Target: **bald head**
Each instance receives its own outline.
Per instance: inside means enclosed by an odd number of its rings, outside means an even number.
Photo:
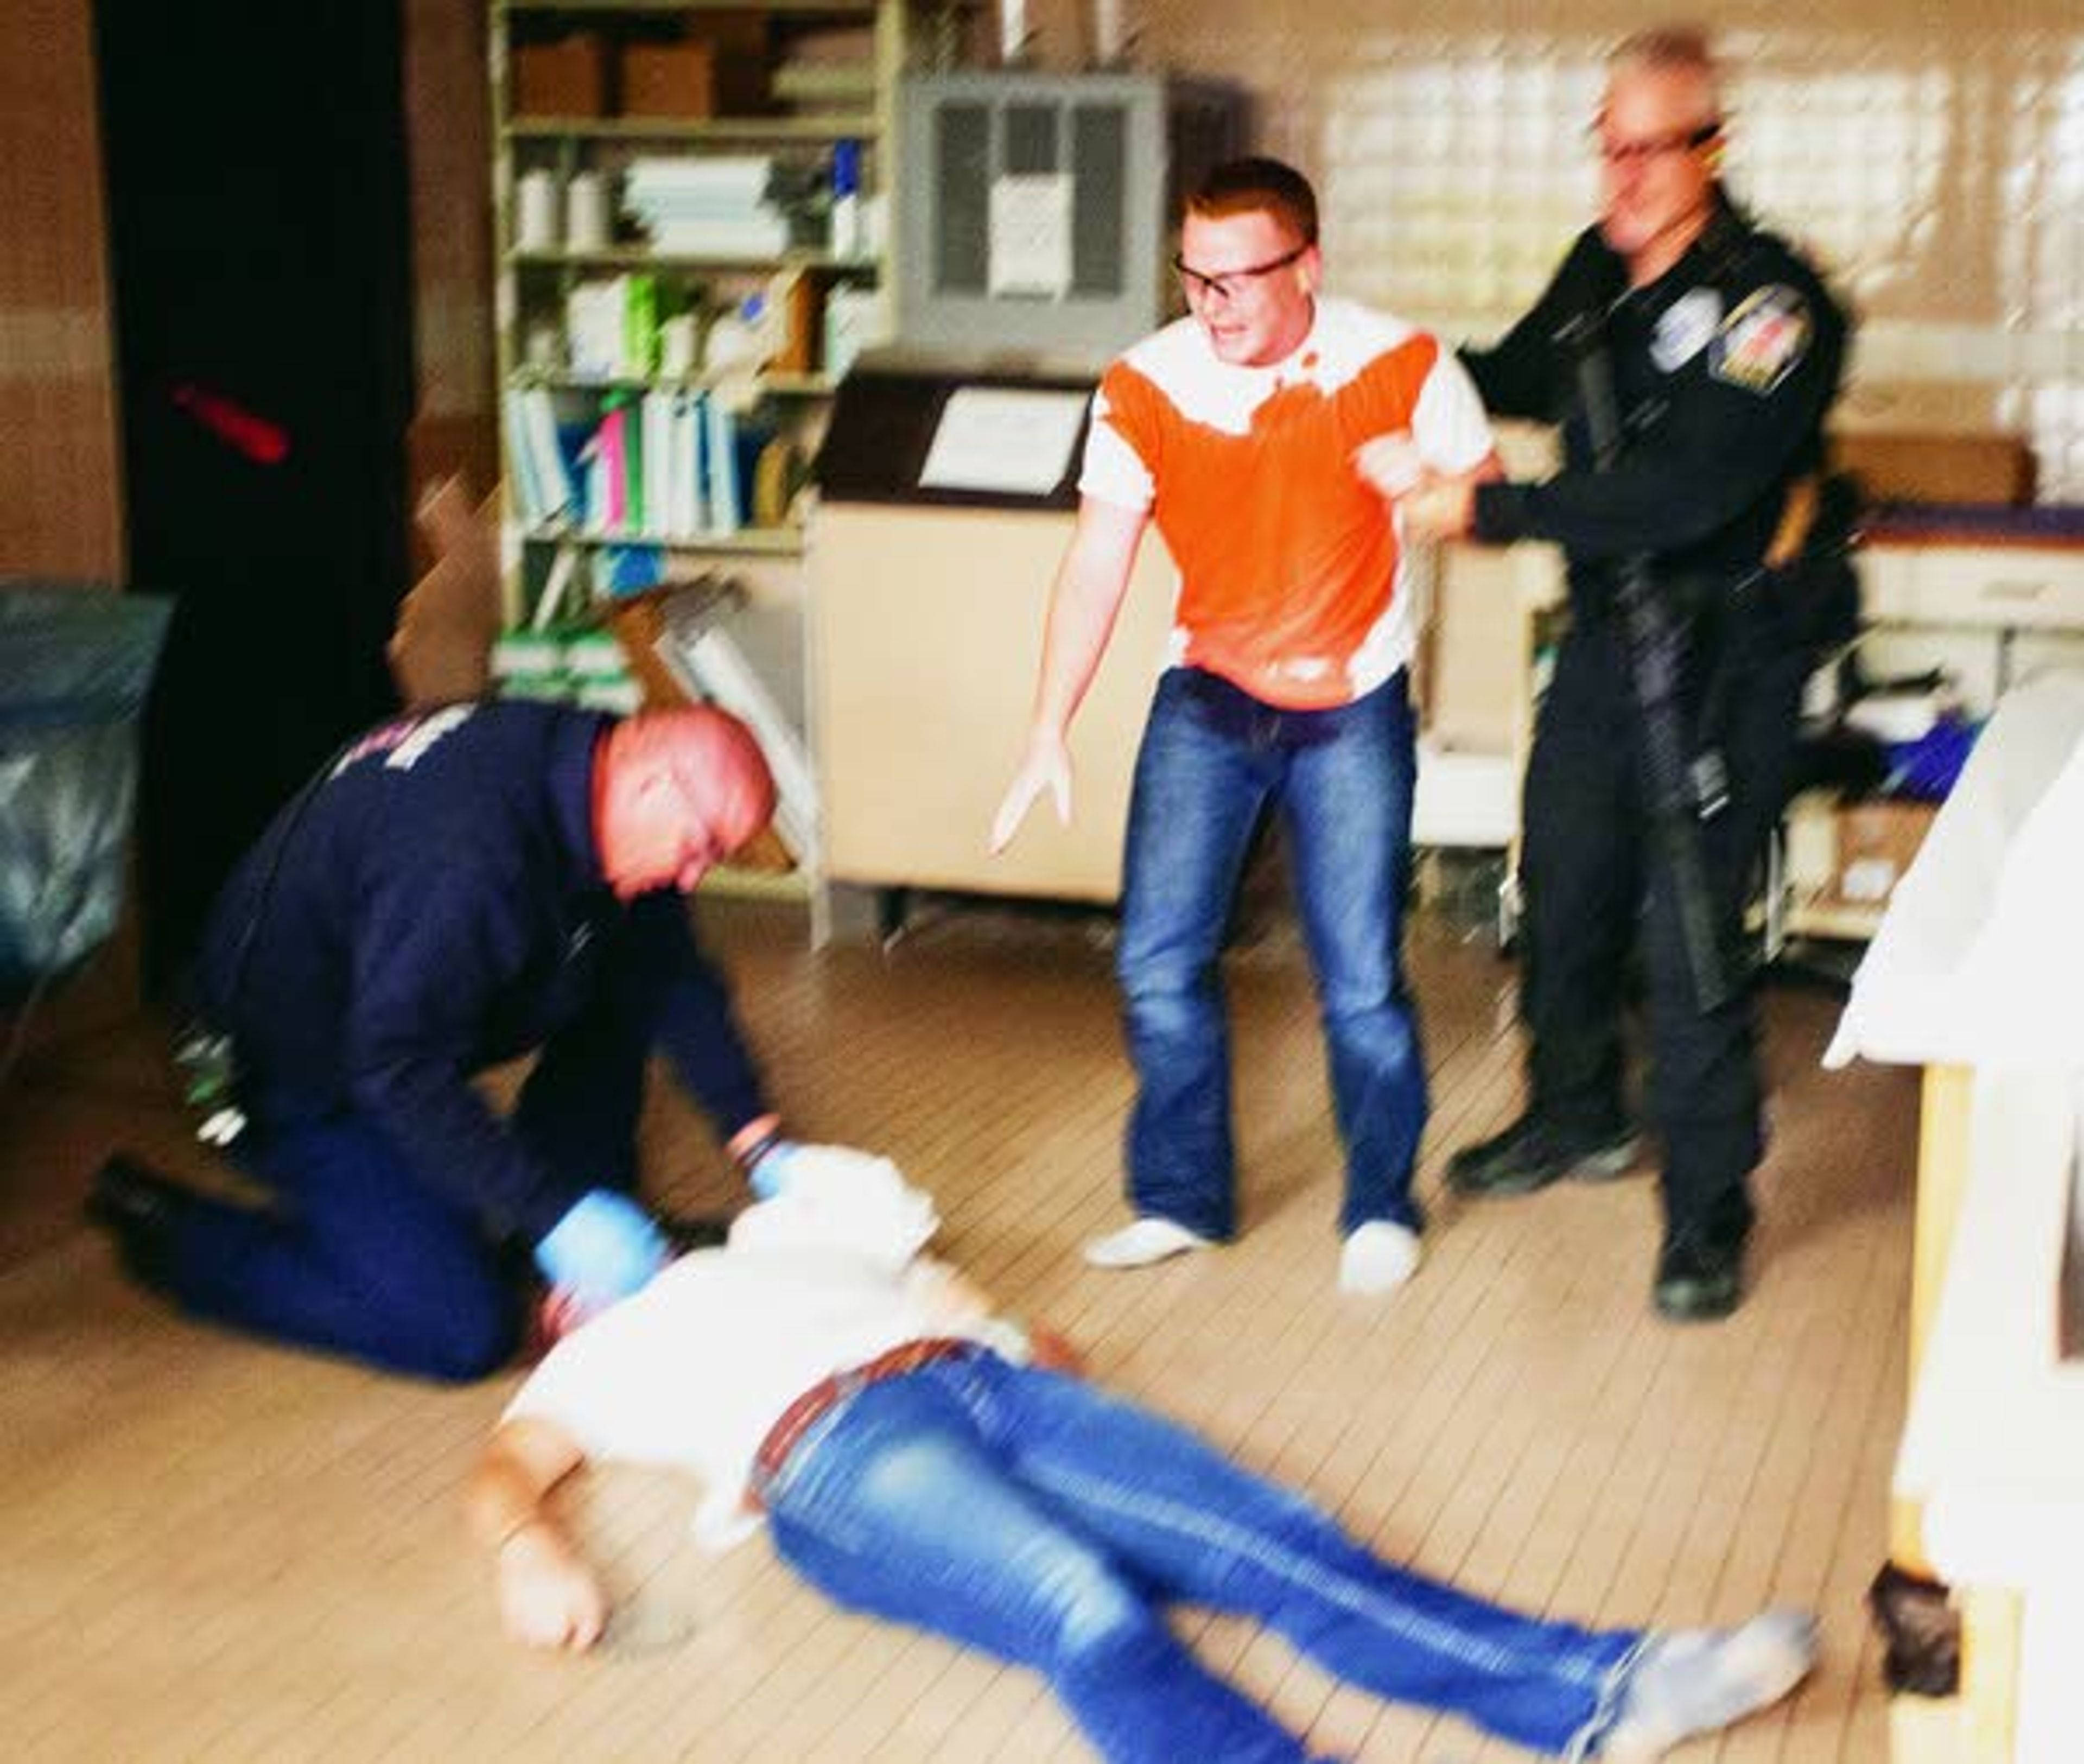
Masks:
[[[639,714],[612,727],[595,753],[595,830],[604,872],[619,897],[628,898],[669,884],[689,892],[711,867],[745,845],[766,825],[773,811],[776,789],[765,761],[749,731],[737,719],[711,706],[698,706]]]

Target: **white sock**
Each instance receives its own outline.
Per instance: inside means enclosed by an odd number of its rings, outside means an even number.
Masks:
[[[1407,1283],[1419,1265],[1422,1253],[1418,1234],[1405,1226],[1388,1221],[1372,1221],[1358,1227],[1345,1240],[1337,1283],[1341,1291],[1374,1296],[1393,1291]]]
[[[1144,1215],[1111,1234],[1088,1240],[1083,1252],[1085,1261],[1092,1266],[1108,1269],[1133,1269],[1148,1266],[1182,1253],[1210,1248],[1213,1241],[1167,1218]]]
[[[1816,1664],[1817,1622],[1810,1613],[1775,1608],[1735,1628],[1652,1633],[1627,1681],[1618,1719],[1598,1753],[1603,1764],[1644,1764],[1663,1757],[1667,1749],[1690,1736],[1717,1730],[1781,1698],[1806,1677]]]

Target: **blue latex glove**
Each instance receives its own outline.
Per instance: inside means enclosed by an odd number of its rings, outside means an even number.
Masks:
[[[646,1211],[625,1195],[598,1188],[582,1195],[535,1248],[536,1262],[552,1286],[571,1295],[588,1313],[603,1308],[637,1291],[662,1269],[669,1257],[666,1242]]]

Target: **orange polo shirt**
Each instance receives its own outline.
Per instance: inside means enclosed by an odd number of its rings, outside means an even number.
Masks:
[[[1134,346],[1108,368],[1096,393],[1080,483],[1082,494],[1151,515],[1183,576],[1170,659],[1216,672],[1260,700],[1286,708],[1324,708],[1362,697],[1409,662],[1417,638],[1392,511],[1352,464],[1354,450],[1379,435],[1408,430],[1428,464],[1451,473],[1471,470],[1491,452],[1493,441],[1479,398],[1459,363],[1428,334],[1351,303],[1319,299],[1311,334],[1286,361],[1260,368],[1220,362],[1197,321],[1184,318]]]

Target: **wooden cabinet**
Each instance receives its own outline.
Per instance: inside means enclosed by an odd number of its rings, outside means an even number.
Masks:
[[[1959,627],[1989,631],[2048,630],[2084,631],[2084,548],[2050,545],[1880,545],[1862,553],[1866,616],[1874,623]]]
[[[817,758],[826,811],[825,869],[833,880],[883,887],[909,886],[1109,902],[1116,899],[1133,761],[1165,648],[1177,586],[1176,571],[1155,532],[1146,534],[1129,592],[1099,671],[1072,728],[1076,813],[1065,829],[1047,800],[1036,804],[1012,846],[998,858],[987,850],[992,818],[1019,760],[1029,720],[1050,583],[1074,524],[1070,512],[828,504],[820,510],[811,557],[813,700]]]

